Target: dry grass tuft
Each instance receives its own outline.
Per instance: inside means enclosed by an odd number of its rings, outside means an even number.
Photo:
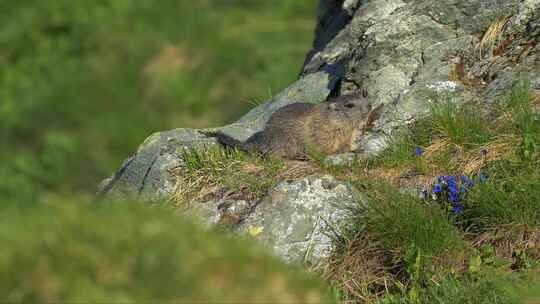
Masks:
[[[386,292],[394,285],[395,279],[390,273],[385,265],[385,255],[383,251],[375,245],[373,241],[364,236],[359,236],[351,240],[346,240],[342,245],[340,252],[335,254],[329,260],[322,270],[323,277],[331,281],[341,289],[346,294],[346,301],[343,303],[357,303],[359,300],[363,302],[371,302],[376,300]]]
[[[492,49],[498,40],[500,40],[501,34],[503,33],[507,26],[511,16],[507,15],[508,16],[502,16],[498,18],[492,23],[484,34],[480,42],[479,43],[478,48],[481,58],[482,56],[482,51],[486,49]]]
[[[532,103],[532,104],[536,106],[539,105],[540,105],[540,94],[538,94],[533,98]]]
[[[297,180],[320,171],[320,168],[311,162],[303,161],[286,161],[285,166],[279,173],[277,176],[277,179],[282,180]]]
[[[433,164],[436,157],[442,153],[449,151],[453,151],[452,158],[448,161],[455,164],[456,170],[461,173],[467,175],[477,175],[488,163],[500,160],[507,156],[520,144],[519,139],[514,136],[500,135],[495,140],[475,149],[465,149],[464,147],[452,143],[446,139],[442,139],[436,140],[428,147],[425,150],[424,156],[427,163]],[[486,154],[481,152],[486,150]]]
[[[320,171],[320,167],[311,162],[301,161],[286,161],[276,160],[258,155],[250,155],[237,151],[226,151],[218,147],[209,149],[205,151],[183,151],[182,156],[185,161],[185,165],[170,171],[176,179],[176,190],[172,199],[177,207],[184,209],[189,209],[192,203],[198,201],[206,201],[213,199],[231,198],[252,201],[264,195],[271,186],[283,180],[296,180]]]
[[[172,175],[176,177],[175,184],[175,190],[173,195],[171,199],[174,203],[176,207],[186,210],[190,208],[191,204],[195,197],[198,197],[198,193],[202,192],[202,187],[209,182],[208,176],[204,176],[186,177],[182,172],[181,168],[177,168],[171,171]]]
[[[475,247],[479,248],[485,245],[493,246],[496,255],[502,258],[512,258],[516,252],[526,252],[535,259],[540,259],[540,229],[536,228],[532,229],[524,226],[518,227],[513,224],[511,225],[501,225],[494,227],[475,237],[475,238],[472,242]]]
[[[444,140],[440,139],[432,142],[431,145],[426,148],[424,153],[424,157],[427,159],[433,159],[435,155],[440,153],[440,152],[448,150],[452,145],[448,140]]]
[[[486,164],[503,159],[512,153],[516,146],[519,146],[519,141],[516,137],[503,135],[498,137],[497,139],[485,145],[484,147],[475,149],[467,152],[463,154],[459,162],[460,173],[461,172],[466,175],[477,175]],[[484,156],[482,150],[488,151]]]
[[[414,168],[410,166],[401,166],[403,167],[391,168],[375,168],[368,171],[361,177],[378,181],[383,181],[401,189],[419,189],[432,184],[438,175],[435,171],[433,172],[418,174],[414,172]]]

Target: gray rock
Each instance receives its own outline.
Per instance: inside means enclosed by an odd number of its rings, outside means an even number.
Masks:
[[[338,181],[329,175],[323,176],[313,175],[299,180],[282,182],[269,191],[268,195],[258,201],[249,202],[242,200],[220,199],[203,202],[193,202],[185,214],[196,219],[206,228],[210,228],[230,219],[234,221],[230,227],[240,234],[245,234],[261,241],[273,250],[277,256],[290,263],[306,263],[314,266],[328,258],[334,247],[333,238],[342,234],[347,227],[347,218],[352,215],[353,211],[359,210],[364,200],[363,196],[347,183]]]
[[[252,204],[244,200],[235,200],[226,199],[222,200],[211,200],[207,202],[194,202],[185,213],[188,216],[197,218],[205,228],[210,228],[216,225],[226,217],[233,218],[238,222],[245,218],[252,210]]]
[[[334,244],[332,240],[333,236],[341,234],[351,211],[358,208],[361,197],[350,185],[336,181],[332,176],[310,176],[303,179],[291,182],[282,182],[274,188],[270,192],[246,219],[239,228],[242,231],[247,232],[273,249],[276,254],[287,262],[317,264],[329,256],[332,251]]]
[[[324,161],[326,165],[335,166],[349,166],[354,164],[355,162],[366,158],[362,155],[361,155],[354,153],[349,153],[344,153],[340,154],[332,155],[325,157]]]
[[[160,200],[167,199],[174,193],[175,183],[174,177],[170,171],[183,163],[179,152],[182,149],[202,149],[217,144],[214,138],[209,138],[195,130],[189,129],[175,129],[168,131],[155,133],[147,138],[139,147],[135,153],[126,160],[115,174],[101,183],[100,188],[100,193],[111,196],[137,198],[145,200]]]
[[[348,23],[338,28],[331,25],[342,17],[342,13],[330,4],[336,1],[321,0],[318,23],[316,42],[304,65],[303,75],[317,72],[320,67],[342,61],[345,67],[342,89],[343,93],[366,88],[377,102],[384,103],[386,108],[376,126],[369,132],[356,139],[355,147],[362,152],[371,154],[379,152],[388,145],[387,139],[394,131],[414,122],[426,112],[425,102],[430,99],[449,98],[457,102],[462,102],[475,98],[488,101],[505,94],[509,86],[508,79],[512,79],[519,69],[532,73],[538,69],[538,55],[525,57],[523,64],[510,64],[516,61],[504,56],[494,62],[490,51],[478,52],[479,34],[485,32],[492,22],[501,16],[511,15],[510,22],[505,32],[512,33],[520,32],[523,37],[516,40],[515,47],[539,38],[530,22],[538,19],[538,0],[514,1],[491,0],[485,1],[418,1],[384,0],[360,1],[354,7],[355,11]],[[481,81],[488,77],[486,92],[481,86],[467,86],[451,78],[460,60],[465,60],[465,71]],[[444,95],[444,84],[455,86],[456,91]],[[502,32],[500,40],[506,38]]]
[[[256,107],[243,116],[236,122],[220,128],[214,129],[210,129],[207,131],[219,131],[241,141],[245,141],[252,135],[257,132],[262,131],[266,122],[273,113],[280,108],[292,103],[301,102],[318,103],[326,100],[328,96],[342,76],[344,70],[339,64],[327,65],[324,69],[315,73],[304,76],[291,85],[271,100]]]

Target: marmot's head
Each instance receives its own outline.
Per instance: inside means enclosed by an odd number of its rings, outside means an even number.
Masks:
[[[341,120],[345,119],[352,120],[356,122],[369,121],[370,124],[378,118],[382,108],[382,104],[376,107],[373,107],[373,103],[369,98],[367,91],[364,90],[360,93],[348,94],[329,100],[328,108],[331,112],[331,115]]]

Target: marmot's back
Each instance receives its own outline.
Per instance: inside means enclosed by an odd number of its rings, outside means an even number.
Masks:
[[[253,135],[244,143],[238,142],[223,134],[217,134],[218,140],[228,146],[235,146],[250,153],[256,151],[275,156],[289,158],[306,158],[309,148],[327,155],[350,151],[352,142],[358,133],[362,131],[363,127],[375,120],[380,108],[372,109],[372,105],[365,95],[345,95],[323,103],[318,104],[304,103],[297,103],[288,105],[274,112],[267,122],[264,130]]]
[[[264,130],[253,135],[246,142],[250,150],[258,151],[263,153],[281,157],[292,158],[298,157],[298,155],[304,152],[304,133],[305,123],[313,113],[317,105],[310,103],[295,103],[286,106],[273,113],[267,122]]]

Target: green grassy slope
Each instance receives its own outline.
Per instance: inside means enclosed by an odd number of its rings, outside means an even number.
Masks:
[[[176,215],[172,208],[126,203],[91,203],[96,183],[111,172],[151,132],[176,127],[207,127],[232,121],[248,108],[278,92],[295,78],[311,42],[316,1],[215,0],[211,1],[80,1],[0,1],[0,217],[0,290],[1,300],[30,302],[71,301],[218,300],[250,302],[331,302],[321,283],[277,262],[256,245],[215,232],[205,233]],[[316,157],[306,172],[326,172],[348,181],[368,195],[368,204],[358,209],[349,235],[337,240],[338,248],[323,274],[334,287],[335,298],[372,303],[538,303],[538,274],[540,267],[540,115],[533,111],[540,101],[523,79],[517,79],[514,87],[491,113],[478,112],[479,104],[457,106],[440,99],[432,108],[432,118],[418,122],[411,131],[394,138],[391,147],[379,156],[349,167],[332,167]],[[288,165],[282,162],[220,151],[188,157],[187,178],[205,175],[206,181],[245,191],[252,197],[262,196]],[[423,198],[399,192],[394,180],[431,184]],[[253,173],[241,171],[250,162],[260,168],[258,181],[251,183]],[[185,202],[205,185],[197,184],[179,202]]]
[[[477,102],[461,105],[452,104],[446,100],[433,101],[430,117],[418,122],[407,133],[397,135],[387,150],[356,168],[348,178],[360,189],[367,189],[369,204],[358,210],[354,227],[348,236],[344,237],[333,261],[329,274],[344,291],[344,298],[366,298],[378,303],[535,303],[534,288],[538,289],[540,265],[540,113],[536,111],[538,98],[525,75],[516,80],[508,94],[488,111],[478,111],[482,106]],[[399,183],[425,187],[420,197],[399,191]]]

